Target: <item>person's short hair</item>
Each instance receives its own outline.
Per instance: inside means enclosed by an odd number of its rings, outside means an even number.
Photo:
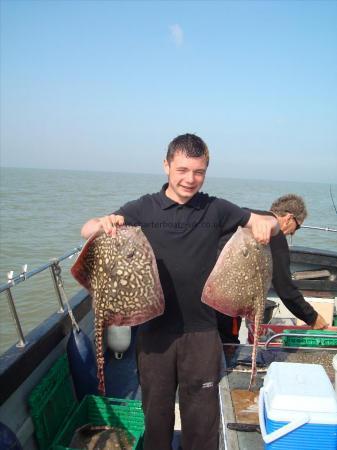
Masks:
[[[169,164],[173,160],[175,153],[180,152],[184,153],[188,157],[200,157],[205,156],[208,167],[209,162],[209,151],[207,146],[203,140],[195,134],[191,134],[187,133],[187,134],[180,135],[171,141],[168,147],[166,158]]]
[[[284,216],[288,213],[292,214],[296,219],[300,223],[304,223],[303,222],[307,216],[307,211],[305,203],[302,197],[294,194],[287,194],[280,197],[273,202],[270,209],[271,211],[280,216]]]

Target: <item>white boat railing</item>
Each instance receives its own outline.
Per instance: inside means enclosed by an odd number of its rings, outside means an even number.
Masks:
[[[15,326],[18,338],[17,347],[24,347],[28,344],[23,333],[19,317],[18,316],[12,291],[12,288],[18,284],[48,269],[50,270],[53,283],[56,293],[59,306],[58,313],[64,313],[64,304],[66,300],[66,295],[64,289],[63,281],[61,273],[62,271],[60,264],[64,260],[69,259],[81,251],[82,246],[79,246],[70,251],[58,258],[54,258],[49,262],[31,271],[27,272],[27,265],[24,265],[20,274],[14,277],[14,272],[12,271],[8,272],[7,277],[7,283],[0,284],[0,294],[5,292],[7,297],[9,307]]]

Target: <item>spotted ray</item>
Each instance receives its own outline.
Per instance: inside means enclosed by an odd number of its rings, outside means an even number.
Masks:
[[[121,226],[117,228],[117,237],[111,237],[101,232],[93,235],[88,239],[71,270],[72,274],[77,281],[90,291],[93,301],[95,316],[96,354],[98,370],[99,390],[104,394],[105,390],[104,381],[103,332],[106,325],[115,325],[119,326],[126,325],[132,326],[140,324],[162,314],[164,310],[164,297],[159,278],[155,257],[151,247],[140,227]]]
[[[247,318],[255,323],[253,352],[252,353],[252,372],[249,387],[250,391],[256,374],[256,361],[258,337],[264,311],[266,295],[270,286],[272,275],[272,258],[269,245],[263,245],[256,242],[249,230],[240,227],[224,247],[204,287],[201,301],[222,313],[233,317],[240,316]]]

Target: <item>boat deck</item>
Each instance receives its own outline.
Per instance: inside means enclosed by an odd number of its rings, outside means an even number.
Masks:
[[[257,431],[258,427],[258,420],[250,420],[249,423],[255,431],[241,431],[228,428],[228,424],[244,423],[246,426],[246,422],[238,422],[236,417],[234,405],[231,394],[234,385],[248,388],[250,374],[244,373],[241,374],[235,373],[223,376],[219,386],[219,396],[221,404],[221,416],[220,439],[220,443],[219,450],[260,450],[264,449],[261,434]],[[262,379],[259,375],[257,384],[260,388],[262,384]],[[256,406],[256,418],[257,414],[257,403]]]
[[[224,345],[225,364],[224,373],[219,388],[219,392],[221,407],[221,444],[218,450],[260,450],[264,448],[262,437],[259,431],[258,412],[258,393],[269,365],[274,361],[302,362],[323,365],[332,383],[334,383],[334,371],[332,365],[332,358],[336,353],[336,349],[330,348],[270,348],[266,349],[260,347],[258,353],[258,371],[255,384],[251,393],[247,390],[249,383],[252,345]],[[228,428],[237,428],[242,425],[246,432]]]

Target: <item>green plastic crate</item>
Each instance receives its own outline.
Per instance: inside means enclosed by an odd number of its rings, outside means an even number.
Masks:
[[[293,347],[337,347],[337,334],[335,331],[323,330],[300,330],[302,331],[291,329],[292,330],[285,329],[283,332],[290,335],[288,336],[283,336],[282,341],[284,346]],[[305,336],[291,336],[291,334],[298,333],[299,332]],[[316,337],[311,335],[317,335],[318,334],[322,335],[322,337]]]
[[[84,425],[89,423],[95,425],[106,425],[121,428],[126,431],[127,435],[136,438],[132,449],[137,450],[142,450],[142,437],[144,430],[144,417],[140,401],[135,400],[110,398],[88,395],[82,401],[70,418],[67,423],[57,436],[52,449],[55,450],[72,450],[68,446],[74,434],[75,430]]]
[[[40,450],[48,450],[60,429],[66,422],[78,404],[73,391],[68,362],[67,355],[65,354],[59,358],[39,384],[33,389],[28,399],[31,416],[34,424],[36,437]]]

